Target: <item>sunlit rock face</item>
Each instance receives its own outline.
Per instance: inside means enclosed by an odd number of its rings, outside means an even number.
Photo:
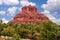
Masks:
[[[37,8],[34,6],[28,5],[30,6],[25,6],[23,7],[21,12],[16,15],[13,20],[12,20],[8,23],[20,24],[31,24],[40,23],[40,24],[46,21],[47,22],[49,20],[44,14],[38,13]]]

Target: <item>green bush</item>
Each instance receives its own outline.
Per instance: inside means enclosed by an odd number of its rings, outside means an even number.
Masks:
[[[11,36],[11,37],[16,33],[14,28],[13,28],[9,26],[6,28],[5,27],[1,33],[1,35],[6,36]]]
[[[57,29],[54,27],[57,26],[52,23],[48,22],[49,23],[44,23],[43,26],[42,31],[40,33],[40,40],[56,40],[57,38]],[[54,26],[53,27],[53,25],[54,25]]]
[[[59,29],[60,27],[59,28],[56,24],[49,21],[50,22],[45,22],[42,24],[13,24],[11,23],[10,25],[6,24],[2,24],[4,23],[0,22],[0,35],[7,36],[15,37],[17,39],[15,40],[20,40],[20,38],[28,38],[33,40],[37,40],[34,38],[36,38],[35,34],[36,32],[40,34],[39,36],[40,40],[56,40],[57,35],[57,30],[59,30],[58,33],[59,31],[60,33],[60,29]]]

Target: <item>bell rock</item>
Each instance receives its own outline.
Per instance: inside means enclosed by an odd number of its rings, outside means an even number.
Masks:
[[[36,7],[34,6],[28,5],[30,6],[26,6],[22,7],[22,9],[20,13],[16,14],[14,18],[9,22],[7,23],[11,24],[9,23],[18,24],[31,24],[40,23],[40,24],[44,22],[47,22],[49,20],[48,17],[43,14],[38,12]]]

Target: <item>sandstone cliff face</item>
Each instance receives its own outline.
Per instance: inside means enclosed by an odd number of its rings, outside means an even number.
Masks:
[[[48,21],[48,19],[44,14],[38,13],[37,8],[34,6],[28,5],[30,6],[27,6],[23,7],[21,12],[15,16],[13,20],[12,20],[8,23],[20,24],[31,24],[40,23],[40,24],[44,22],[44,21]]]

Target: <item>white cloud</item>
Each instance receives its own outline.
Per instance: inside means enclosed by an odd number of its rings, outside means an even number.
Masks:
[[[56,19],[54,20],[53,20],[56,24],[60,25],[60,19]]]
[[[4,4],[3,3],[7,5],[14,5],[19,4],[19,1],[17,0],[0,0],[0,4]]]
[[[53,15],[50,14],[50,11],[46,10],[45,9],[43,13],[42,11],[43,14],[47,16],[51,21],[52,19],[52,21],[56,19]]]
[[[57,13],[58,15],[58,10],[60,10],[60,0],[47,0],[47,3],[46,4],[42,4],[42,6],[41,6],[45,11],[41,13],[44,13],[51,21],[56,23],[59,24],[60,24],[60,19],[56,18],[57,15],[58,17]]]
[[[2,18],[2,22],[4,23],[8,23],[9,21],[4,18]]]
[[[2,0],[0,0],[0,6],[2,4]]]
[[[12,8],[8,8],[8,10],[7,10],[10,16],[11,14],[11,16],[14,15],[16,13],[17,7],[10,7]]]
[[[35,6],[36,4],[32,2],[30,2],[27,0],[21,0],[20,3],[22,6],[29,6],[27,5]]]
[[[59,25],[60,25],[60,19],[58,19],[51,14],[48,10],[43,10],[45,11],[40,13],[42,13],[48,17],[49,19],[50,20],[55,23]]]
[[[19,7],[18,10],[21,11],[22,11],[22,7]]]
[[[45,3],[44,5],[43,3],[42,8],[46,10],[51,10],[49,11],[54,10],[59,10],[60,8],[60,0],[48,0],[46,5]]]
[[[56,17],[59,16],[58,13],[59,12],[53,12],[53,14],[52,15]]]
[[[3,15],[7,12],[4,11],[0,11],[0,15]]]

